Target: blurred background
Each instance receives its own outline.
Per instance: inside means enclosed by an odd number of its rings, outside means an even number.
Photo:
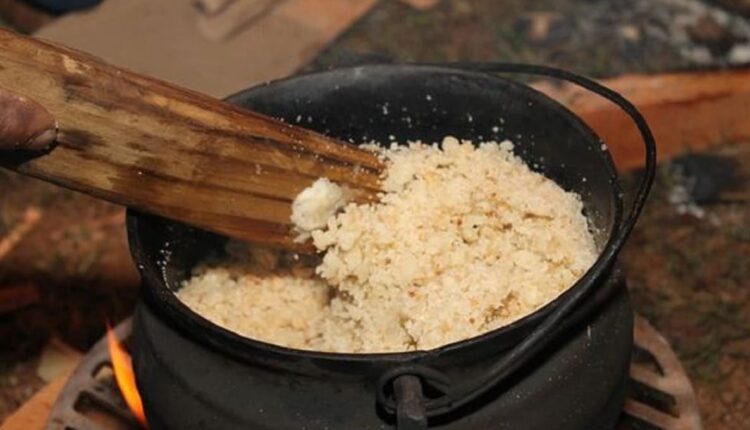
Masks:
[[[656,131],[662,153],[657,183],[646,211],[621,258],[638,311],[670,340],[693,382],[706,429],[750,429],[750,186],[750,126],[741,120],[750,108],[750,0],[192,0],[78,0],[0,0],[0,25],[88,51],[112,63],[220,97],[263,82],[297,73],[338,66],[386,62],[511,61],[553,65],[595,77],[617,88],[645,110]],[[123,209],[0,169],[0,422],[52,379],[76,365],[81,355],[104,333],[106,321],[114,323],[131,314],[140,282],[127,251]],[[596,117],[598,105],[554,86],[546,87],[580,111]],[[614,151],[628,183],[638,172],[638,155],[628,158],[626,150]],[[690,125],[690,132],[670,133]]]

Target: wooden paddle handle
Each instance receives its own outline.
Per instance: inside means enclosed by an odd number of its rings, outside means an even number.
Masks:
[[[352,189],[360,199],[377,191],[381,163],[373,154],[309,131],[164,82],[111,66],[93,56],[0,29],[0,87],[35,100],[47,108],[59,122],[58,144],[46,154],[12,153],[0,155],[0,164],[26,174],[117,203],[239,238],[268,243],[289,244],[290,203],[298,193],[319,177],[327,177]]]

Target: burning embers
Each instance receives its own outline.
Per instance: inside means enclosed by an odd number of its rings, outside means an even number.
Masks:
[[[113,370],[118,387],[127,405],[144,428],[148,428],[141,398],[136,386],[131,357],[117,338],[111,327],[107,326],[107,342],[112,364]]]

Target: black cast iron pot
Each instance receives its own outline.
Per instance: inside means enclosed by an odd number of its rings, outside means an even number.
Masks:
[[[193,266],[222,247],[226,239],[157,217],[129,211],[127,223],[131,250],[144,279],[143,300],[136,312],[132,350],[137,381],[151,429],[400,429],[423,428],[428,416],[430,428],[463,429],[591,430],[613,428],[621,411],[632,343],[632,311],[624,283],[614,264],[617,253],[635,222],[653,177],[654,151],[651,135],[639,114],[619,96],[586,80],[561,71],[533,66],[474,64],[462,68],[427,66],[372,66],[342,69],[291,78],[244,91],[228,99],[232,102],[352,142],[418,139],[438,142],[447,134],[476,141],[512,139],[521,158],[565,188],[580,193],[602,255],[583,279],[552,303],[512,325],[434,350],[392,354],[337,354],[292,350],[245,338],[217,326],[186,308],[174,294]],[[641,130],[647,147],[647,172],[637,193],[632,211],[623,220],[621,194],[612,160],[598,137],[569,111],[533,89],[490,74],[497,71],[545,74],[572,80],[603,95],[627,110]]]

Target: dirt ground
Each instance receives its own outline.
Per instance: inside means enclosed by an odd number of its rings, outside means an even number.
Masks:
[[[697,163],[701,166],[700,181],[711,181],[722,174],[709,172],[715,168],[728,173],[726,182],[702,196],[701,215],[680,214],[680,208],[670,201],[680,183],[684,182],[674,165],[662,167],[649,205],[621,257],[638,312],[647,317],[671,341],[693,382],[707,429],[746,429],[750,420],[750,385],[750,297],[750,211],[747,206],[750,199],[750,144],[727,144],[708,155],[716,158],[698,158]]]
[[[712,158],[689,157],[675,164],[662,166],[650,203],[621,258],[638,311],[647,317],[674,345],[695,385],[707,429],[746,429],[750,418],[750,324],[750,210],[750,144],[729,142],[712,152]],[[665,25],[687,9],[699,15],[704,4],[696,0],[445,0],[428,12],[417,12],[395,0],[382,0],[378,7],[336,41],[305,70],[368,62],[443,61],[522,61],[555,65],[601,78],[628,72],[654,72],[741,64],[743,44],[747,43],[742,21],[730,29],[702,21],[682,32]],[[0,171],[0,238],[17,224],[27,207],[37,207],[44,216],[38,227],[0,265],[0,288],[31,280],[39,291],[39,299],[31,305],[0,316],[0,421],[43,384],[34,371],[40,349],[53,334],[83,350],[102,334],[104,320],[115,321],[129,313],[137,292],[137,281],[126,251],[122,210],[73,193]],[[716,14],[748,10],[745,0],[716,0],[726,8]],[[687,189],[691,202],[675,201],[675,191]],[[732,19],[741,20],[740,14],[731,14]]]

